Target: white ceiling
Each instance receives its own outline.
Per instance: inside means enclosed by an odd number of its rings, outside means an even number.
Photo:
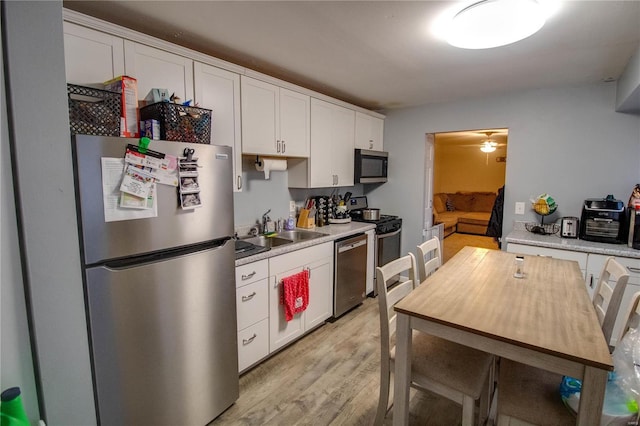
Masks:
[[[432,36],[428,28],[436,16],[452,5],[451,1],[127,1],[63,1],[65,7],[179,44],[367,108],[381,110],[480,96],[513,90],[583,84],[618,78],[640,42],[640,1],[563,1],[559,10],[538,33],[518,43],[490,50],[467,50],[454,48]]]

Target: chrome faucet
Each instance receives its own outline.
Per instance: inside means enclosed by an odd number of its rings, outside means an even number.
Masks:
[[[270,219],[268,215],[271,211],[271,209],[270,209],[262,215],[262,232],[265,233],[267,232],[267,224]]]

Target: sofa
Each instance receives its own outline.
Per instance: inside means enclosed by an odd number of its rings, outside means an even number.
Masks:
[[[434,195],[433,212],[433,221],[434,225],[442,223],[444,226],[444,237],[445,237],[455,232],[480,235],[485,235],[497,194],[492,192],[457,192],[455,193],[438,193]]]

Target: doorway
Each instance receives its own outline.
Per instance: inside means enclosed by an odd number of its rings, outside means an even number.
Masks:
[[[445,262],[466,245],[496,249],[500,249],[499,240],[502,229],[502,205],[496,202],[499,190],[504,187],[506,170],[508,134],[508,128],[489,128],[483,129],[427,134],[427,151],[425,189],[425,215],[425,229],[438,230],[424,235],[439,234],[442,240],[443,262]],[[494,207],[496,211],[490,235],[496,235],[496,219],[499,219],[499,236],[487,236],[487,231]]]

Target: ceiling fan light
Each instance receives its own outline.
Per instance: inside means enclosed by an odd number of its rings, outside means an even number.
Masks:
[[[494,152],[496,149],[497,148],[490,143],[492,142],[486,141],[481,145],[480,151],[487,153]]]
[[[454,16],[448,29],[447,42],[456,47],[470,49],[483,49],[497,47],[510,44],[531,36],[543,27],[546,19],[545,9],[536,0],[482,0],[467,7]]]

